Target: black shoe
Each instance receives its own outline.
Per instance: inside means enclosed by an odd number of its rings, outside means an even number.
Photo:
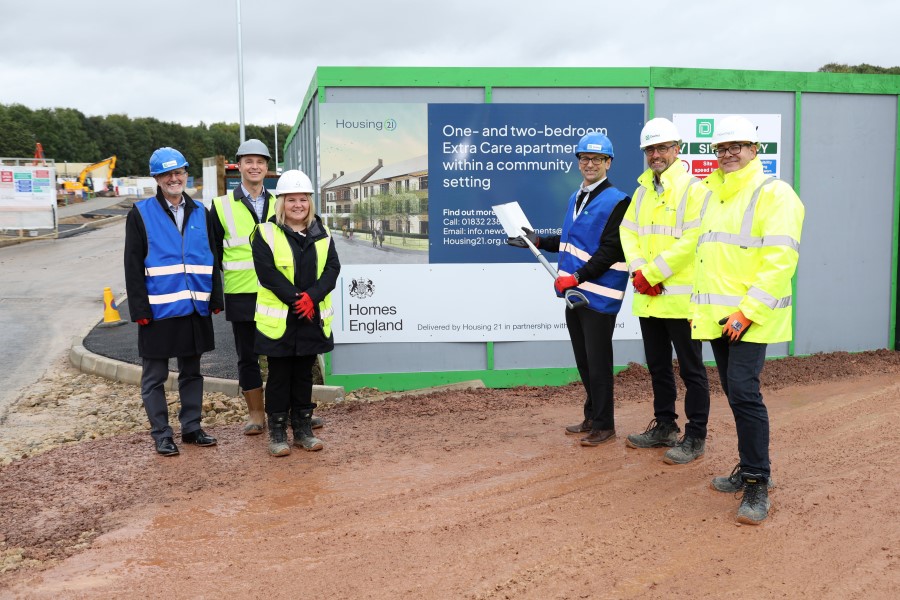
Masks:
[[[626,437],[626,446],[640,449],[662,447],[674,447],[678,442],[678,436],[681,430],[674,421],[659,421],[653,419],[642,434],[631,434]]]
[[[743,488],[743,498],[737,513],[737,521],[744,524],[757,525],[766,519],[771,506],[768,494],[767,477],[751,474],[742,474]]]
[[[201,429],[191,432],[182,434],[181,438],[183,443],[192,444],[199,446],[213,446],[217,444],[217,440],[205,432]]]
[[[578,424],[570,425],[565,428],[567,435],[573,434],[589,433],[592,429],[592,421],[587,419]]]
[[[163,456],[174,456],[179,454],[178,448],[174,442],[172,437],[165,437],[156,441],[155,446],[157,453]]]

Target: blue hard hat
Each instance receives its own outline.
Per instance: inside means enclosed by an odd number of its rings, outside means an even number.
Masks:
[[[170,147],[162,147],[153,152],[149,161],[150,176],[154,176],[177,169],[189,166],[189,164],[182,153],[175,149]]]
[[[614,152],[612,143],[607,136],[598,132],[589,133],[582,137],[577,146],[575,153],[576,157],[583,153],[589,153],[602,154],[614,159]]]

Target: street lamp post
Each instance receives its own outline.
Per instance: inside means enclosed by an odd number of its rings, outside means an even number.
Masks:
[[[275,111],[275,119],[273,128],[274,130],[275,157],[275,161],[274,170],[277,176],[278,172],[278,147],[277,124],[277,105],[275,97],[267,99],[273,103],[273,107]]]

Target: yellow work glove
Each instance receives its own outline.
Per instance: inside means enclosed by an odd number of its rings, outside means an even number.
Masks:
[[[718,324],[723,325],[722,335],[728,338],[730,343],[734,343],[740,340],[752,323],[741,311],[737,311],[726,317],[720,320]]]

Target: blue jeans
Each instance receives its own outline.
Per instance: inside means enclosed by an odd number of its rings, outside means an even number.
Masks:
[[[766,344],[740,341],[729,345],[725,338],[718,338],[710,341],[716,362],[722,387],[727,397],[735,419],[741,473],[749,473],[770,477],[769,445],[769,423],[767,410],[760,389],[760,375],[765,364]]]

